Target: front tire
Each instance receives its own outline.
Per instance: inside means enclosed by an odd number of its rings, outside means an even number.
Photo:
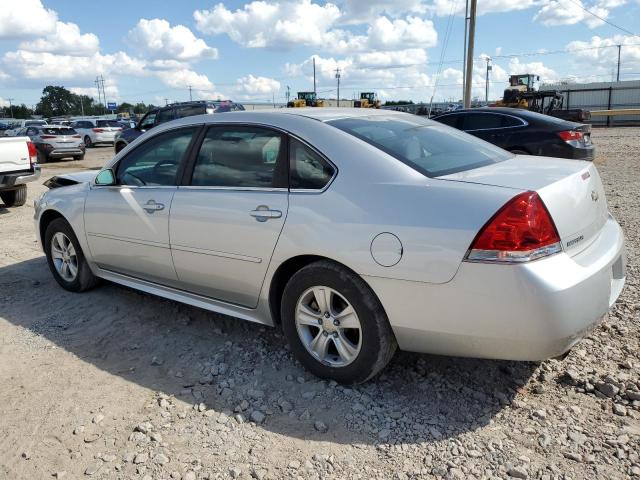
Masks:
[[[10,191],[0,192],[0,198],[6,207],[15,207],[22,206],[26,203],[27,197],[27,186],[23,184]]]
[[[45,251],[49,267],[55,279],[64,289],[74,292],[81,292],[93,288],[100,281],[92,273],[87,263],[77,238],[68,222],[61,218],[57,218],[48,225],[44,237]]]
[[[283,330],[294,356],[309,370],[318,377],[334,380],[343,384],[355,384],[365,382],[381,371],[391,359],[397,348],[397,344],[384,309],[370,287],[358,276],[344,267],[330,261],[319,261],[306,266],[294,274],[286,285],[281,304],[281,314]]]

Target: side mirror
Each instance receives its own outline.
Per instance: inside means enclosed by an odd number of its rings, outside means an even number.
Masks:
[[[116,180],[115,175],[112,169],[105,169],[100,171],[96,177],[94,181],[95,185],[106,186],[116,185]]]

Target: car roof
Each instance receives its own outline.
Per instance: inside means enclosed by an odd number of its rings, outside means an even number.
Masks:
[[[340,119],[360,117],[402,115],[407,115],[406,113],[389,110],[360,108],[343,108],[311,107],[303,107],[301,108],[272,108],[268,109],[221,113],[214,114],[217,116],[228,115],[268,115],[270,116],[274,114],[306,117],[324,122]]]
[[[527,110],[518,108],[504,107],[480,107],[476,108],[461,109],[450,111],[444,112],[440,115],[450,115],[454,114],[457,115],[465,113],[499,113],[515,115],[526,115],[532,113]]]

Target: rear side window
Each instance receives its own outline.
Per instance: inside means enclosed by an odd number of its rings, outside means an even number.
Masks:
[[[434,118],[434,120],[440,123],[456,128],[458,128],[458,125],[460,116],[458,115],[445,115],[445,116]]]
[[[120,162],[117,169],[117,180],[120,185],[143,186],[171,186],[176,185],[176,177],[179,166],[189,146],[196,128],[190,127],[162,133],[144,143],[125,156]]]
[[[521,119],[511,116],[507,115],[502,115],[503,120],[502,122],[502,126],[505,127],[514,127],[521,126],[525,125],[525,121],[524,123]]]
[[[99,127],[112,127],[121,128],[121,126],[119,122],[115,120],[97,120],[96,122],[96,126]]]
[[[322,157],[298,140],[291,138],[289,150],[290,164],[290,187],[293,189],[322,189],[333,178],[334,171],[333,167],[325,161]]]
[[[75,130],[71,128],[46,128],[46,127],[41,129],[43,134],[52,135],[72,135],[77,134]]]
[[[172,108],[162,110],[158,113],[157,122],[159,124],[164,123],[170,121],[174,119],[174,112]]]
[[[83,128],[81,129],[93,128],[94,125],[91,122],[87,121],[78,121],[73,125],[75,129],[76,128]]]
[[[208,130],[202,143],[195,164],[191,184],[197,186],[268,188],[286,187],[287,183],[286,166],[284,151],[284,137],[281,133],[260,127],[233,127],[213,127]]]
[[[327,123],[346,132],[383,151],[427,176],[435,177],[472,169],[509,159],[513,156],[508,152],[472,136],[417,116],[400,114],[391,116],[380,115],[334,120]]]
[[[205,110],[204,106],[196,105],[181,107],[177,108],[177,118],[180,118],[204,114]]]
[[[487,129],[500,128],[504,125],[502,123],[504,116],[496,114],[484,113],[468,113],[463,115],[462,126],[462,130],[467,131]]]

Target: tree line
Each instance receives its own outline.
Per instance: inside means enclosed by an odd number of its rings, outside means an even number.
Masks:
[[[0,116],[5,118],[12,117],[18,119],[23,119],[30,118],[34,115],[39,115],[46,117],[92,115],[103,115],[111,112],[107,110],[103,104],[99,103],[93,98],[87,95],[76,94],[62,86],[47,86],[43,89],[40,101],[35,105],[35,109],[23,104],[13,105],[12,107],[6,106],[0,108]],[[117,106],[116,113],[126,113],[142,114],[156,107],[152,104],[146,104],[142,102],[135,104],[124,102]]]

